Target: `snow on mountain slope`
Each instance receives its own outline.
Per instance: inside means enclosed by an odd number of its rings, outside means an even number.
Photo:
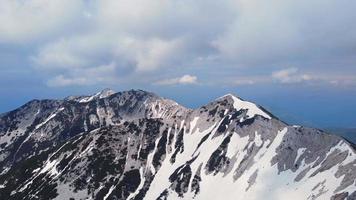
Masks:
[[[30,102],[19,109],[3,115],[0,120],[0,166],[3,171],[0,176],[0,199],[176,199],[235,199],[250,200],[269,199],[273,200],[286,199],[356,199],[356,153],[353,145],[339,137],[327,134],[319,130],[298,126],[290,126],[279,120],[260,106],[228,94],[196,110],[187,109],[172,101],[141,90],[134,90],[107,95],[84,102],[80,102],[81,97],[55,101],[50,100]]]
[[[250,118],[254,117],[255,115],[259,115],[264,117],[268,119],[271,119],[271,116],[265,112],[255,104],[247,101],[245,101],[231,94],[228,94],[220,98],[232,98],[233,100],[233,104],[234,108],[238,110],[242,109],[247,110],[247,117]]]

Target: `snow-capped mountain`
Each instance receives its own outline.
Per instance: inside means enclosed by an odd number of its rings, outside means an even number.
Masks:
[[[175,102],[141,90],[134,90],[116,93],[111,90],[105,90],[91,96],[73,96],[60,100],[34,100],[13,111],[0,115],[0,199],[130,199],[134,200],[147,199],[204,199],[264,200],[309,199],[356,200],[356,155],[355,146],[338,136],[327,134],[318,129],[288,125],[261,107],[230,94],[221,97],[206,105],[194,110],[188,109]]]

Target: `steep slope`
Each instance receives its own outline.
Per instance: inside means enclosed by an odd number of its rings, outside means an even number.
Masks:
[[[34,100],[15,110],[5,114],[0,120],[0,171],[6,172],[12,164],[22,160],[30,156],[35,155],[42,151],[62,143],[71,138],[81,133],[90,131],[103,126],[109,125],[120,124],[127,120],[142,118],[158,118],[163,117],[168,119],[175,117],[179,118],[185,115],[189,110],[171,101],[143,91],[130,91],[107,95],[103,98],[97,98],[108,91],[104,90],[103,92],[87,97],[67,98],[64,100]]]
[[[130,91],[117,93],[106,90],[92,96],[69,97],[64,100],[55,100],[33,101],[14,111],[4,114],[0,120],[0,167],[4,168],[0,176],[0,199],[170,199],[334,199],[356,199],[356,153],[351,144],[337,136],[326,134],[319,130],[297,126],[289,126],[259,106],[229,94],[195,110],[186,109],[174,102],[144,91]]]

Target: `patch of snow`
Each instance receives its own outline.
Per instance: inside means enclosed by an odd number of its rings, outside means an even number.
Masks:
[[[95,140],[94,142],[92,141],[86,148],[86,149],[82,151],[78,157],[83,157],[81,156],[85,155],[89,154],[94,147]]]
[[[110,89],[104,89],[104,90],[100,92],[99,97],[100,99],[109,97],[110,96],[116,93],[114,92],[116,91],[114,91]]]
[[[8,167],[4,168],[2,172],[1,171],[0,175],[6,174],[10,169],[11,168]]]
[[[132,193],[129,195],[127,199],[131,199],[135,197],[143,187],[144,185],[145,180],[144,171],[142,167],[141,167],[139,171],[140,175],[140,183],[136,190]]]
[[[63,106],[62,108],[60,108],[52,114],[44,121],[36,126],[35,129],[39,129],[41,127],[56,116],[58,113],[64,110]]]
[[[28,182],[23,186],[21,187],[19,191],[21,192],[27,188],[27,187],[33,183],[33,180],[32,180]]]
[[[37,168],[33,170],[33,173],[37,173],[39,170],[40,172],[40,168]]]
[[[115,185],[112,185],[109,190],[107,194],[103,197],[103,200],[106,200],[115,188]]]
[[[156,171],[154,167],[152,161],[153,163],[153,157],[157,149],[158,143],[161,138],[162,136],[163,138],[163,134],[161,137],[156,139],[155,141],[155,145],[153,151],[148,155],[146,165],[146,170],[150,170],[152,173],[153,175],[154,173],[155,175]]]
[[[305,152],[306,148],[299,148],[297,151],[297,156],[295,160],[296,162],[300,157],[304,152]]]
[[[75,192],[73,192],[73,188],[71,187],[71,183],[65,183],[61,182],[63,183],[59,184],[58,185],[56,188],[58,196],[55,197],[54,200],[62,200],[71,198],[76,199],[83,199],[88,200],[91,198],[88,198],[87,190],[78,190]]]
[[[58,161],[57,160],[49,161],[49,159],[46,163],[46,164],[42,169],[39,174],[44,174],[42,173],[50,172],[48,173],[52,176],[55,176],[59,174],[56,168],[56,166],[58,163]]]
[[[96,94],[91,96],[85,97],[79,100],[79,103],[86,103],[92,101],[96,99],[100,99],[108,97],[115,93],[114,91],[109,89],[106,89],[102,91],[97,93]]]
[[[276,149],[280,144],[287,130],[286,128],[279,133],[268,148],[266,146],[269,144],[264,143],[259,152],[255,157],[255,161],[253,165],[243,173],[241,177],[234,181],[233,173],[238,167],[240,162],[242,161],[246,154],[243,150],[248,142],[248,137],[242,138],[237,134],[233,134],[229,146],[232,145],[231,148],[229,147],[227,155],[230,156],[234,155],[237,160],[230,173],[226,174],[220,173],[216,175],[208,175],[203,172],[201,174],[200,193],[194,198],[198,200],[213,199],[220,199],[222,195],[227,200],[233,200],[237,198],[247,200],[270,199],[275,199],[264,192],[268,192],[271,188],[278,189],[278,187],[271,185],[266,185],[267,182],[271,182],[272,177],[276,178],[277,172],[273,169],[277,166],[272,167],[270,162],[276,153]],[[257,169],[259,169],[256,181],[247,192],[246,190],[249,185],[248,181],[250,177]],[[282,179],[277,178],[276,181],[284,182],[285,179],[281,178]],[[195,171],[196,166],[192,165],[192,171]],[[238,155],[234,152],[240,153]],[[228,194],[230,195],[223,195]]]
[[[161,168],[157,172],[146,194],[145,199],[155,199],[159,196],[162,191],[162,188],[169,188],[170,184],[168,177],[180,166],[184,164],[194,156],[199,154],[200,155],[196,158],[200,160],[192,163],[192,171],[195,172],[193,169],[195,169],[199,166],[193,166],[194,163],[201,163],[200,159],[205,161],[211,154],[221,143],[224,137],[217,137],[212,139],[213,134],[211,134],[207,140],[201,146],[195,155],[193,154],[198,144],[204,136],[210,133],[213,129],[215,130],[219,127],[215,124],[206,130],[201,132],[197,129],[191,134],[185,133],[183,138],[184,142],[184,149],[183,153],[176,154],[176,160],[173,164],[170,162],[170,158],[174,151],[170,152],[163,161]],[[176,124],[175,137],[184,126],[182,125],[185,123],[181,123],[178,130]],[[202,154],[198,153],[202,150]],[[176,143],[172,143],[173,146]]]
[[[91,101],[95,98],[95,94],[94,96],[84,97],[83,99],[79,100],[79,103],[86,103]]]
[[[197,122],[199,119],[199,117],[195,117],[190,123],[190,132],[193,133],[193,131],[197,124]]]
[[[234,106],[235,109],[240,110],[242,109],[247,110],[247,114],[248,118],[252,118],[256,115],[259,115],[264,117],[268,119],[271,119],[271,117],[270,115],[266,113],[262,110],[255,104],[251,102],[242,100],[231,94],[228,94],[226,95],[220,98],[222,98],[228,96],[232,98],[234,102],[233,106]]]
[[[96,115],[94,114],[90,114],[89,117],[89,121],[90,125],[92,125],[98,122],[99,122],[99,121]]]
[[[257,133],[257,131],[255,131],[255,144],[258,148],[259,147],[261,146],[263,142],[260,134]]]

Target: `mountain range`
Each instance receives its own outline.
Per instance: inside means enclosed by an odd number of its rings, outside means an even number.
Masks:
[[[326,133],[322,130],[300,126],[287,124],[262,107],[230,93],[196,109],[189,109],[173,101],[142,90],[134,90],[119,92],[106,89],[96,94],[88,96],[71,96],[61,100],[33,100],[15,110],[0,115],[0,199],[126,199],[136,200],[147,199],[186,199],[283,200],[287,199],[334,200],[356,200],[356,152],[354,144],[336,135]]]

